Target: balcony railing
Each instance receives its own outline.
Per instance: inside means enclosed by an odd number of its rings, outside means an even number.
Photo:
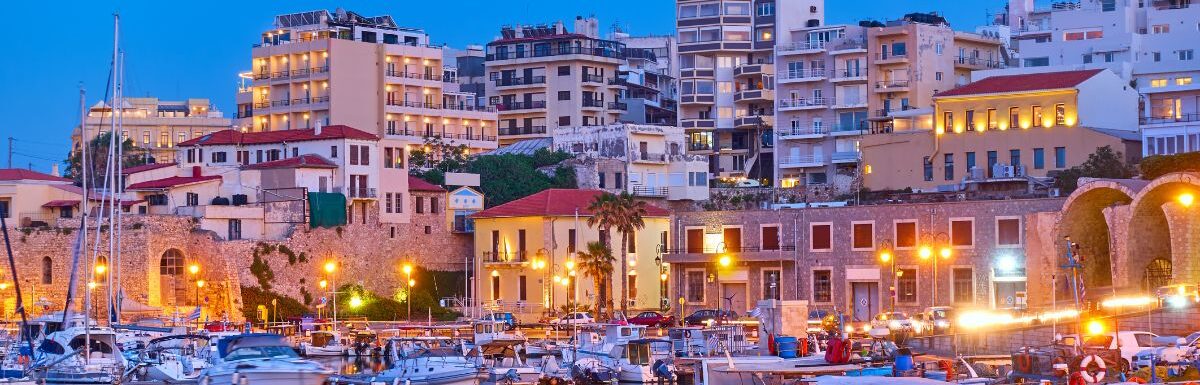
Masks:
[[[825,49],[827,43],[823,41],[815,41],[811,42],[807,41],[802,41],[800,42],[796,42],[789,44],[776,45],[776,51],[783,52],[794,51],[817,50]]]
[[[799,155],[795,156],[788,156],[780,158],[780,164],[785,165],[812,164],[818,164],[823,163],[823,160],[814,155]]]
[[[596,74],[582,74],[580,79],[584,82],[599,83],[604,83],[604,76]]]
[[[611,48],[599,47],[552,47],[548,49],[539,49],[531,51],[501,52],[495,52],[487,54],[485,60],[489,61],[527,58],[546,57],[564,55],[586,55],[618,59],[625,59],[625,53]]]
[[[269,102],[271,103],[271,107],[283,107],[288,106],[290,105],[290,101],[289,99],[286,99],[282,100],[276,100]]]
[[[968,57],[958,56],[956,59],[956,64],[966,65],[992,69],[1000,68],[1002,63],[998,61],[987,59],[980,58],[976,57]]]
[[[1189,114],[1182,114],[1175,116],[1142,117],[1141,116],[1138,123],[1145,125],[1190,122],[1195,122],[1200,121],[1200,113],[1191,113]]]
[[[350,188],[346,190],[347,195],[351,198],[377,198],[377,193],[376,188]]]
[[[509,252],[503,251],[484,251],[482,258],[484,263],[522,263],[526,261],[527,251],[513,251]]]
[[[439,81],[443,79],[441,74],[409,72],[403,72],[405,71],[390,69],[392,70],[385,70],[385,76],[414,79]]]
[[[751,246],[728,247],[726,246],[707,246],[703,247],[698,247],[676,248],[666,249],[665,254],[717,254],[743,252],[756,252],[763,251],[761,247]],[[786,250],[781,248],[782,251],[794,251],[794,247],[786,246],[782,246],[790,248]],[[776,250],[768,250],[772,251]]]
[[[285,79],[290,77],[290,71],[283,70],[285,71],[281,71],[273,72],[271,78],[274,79]]]
[[[897,112],[899,112],[917,109],[913,106],[902,106],[898,108],[884,109],[879,109],[875,111],[877,117],[886,117]]]
[[[824,135],[828,134],[829,130],[823,127],[809,127],[805,128],[798,128],[776,129],[775,132],[780,136],[801,136]]]
[[[833,152],[831,159],[836,162],[841,161],[858,161],[860,158],[860,153],[856,151],[851,151],[847,152]]]
[[[547,130],[546,126],[542,125],[540,126],[512,127],[503,127],[498,129],[498,134],[502,136],[517,135],[525,135],[546,134]]]
[[[632,187],[632,194],[636,196],[651,197],[663,197],[667,196],[669,191],[668,187],[650,187],[644,186],[636,185]]]
[[[635,152],[630,155],[633,161],[663,162],[667,162],[667,156],[663,153],[651,153]]]
[[[521,77],[503,78],[495,79],[495,85],[499,87],[502,86],[516,86],[523,85],[542,84],[546,83],[546,76],[529,76],[527,77]]]
[[[267,101],[268,102],[257,102],[253,104],[253,108],[256,109],[263,109],[270,108],[271,106],[271,102]]]
[[[237,113],[236,117],[239,118],[247,118],[252,117],[254,116],[253,111],[254,110],[244,110],[246,111],[241,111]]]
[[[876,89],[902,88],[909,87],[909,80],[885,80],[876,82]]]
[[[604,101],[595,99],[583,99],[581,103],[582,103],[582,107],[591,107],[604,108]]]
[[[253,76],[253,80],[262,80],[269,79],[272,75],[268,72],[258,72],[260,73],[255,73]]]
[[[495,108],[498,111],[509,111],[524,110],[546,108],[546,101],[532,101],[530,102],[517,102],[501,103],[496,105]]]
[[[608,103],[608,109],[613,110],[625,111],[628,110],[628,104],[623,102],[612,102]]]
[[[875,56],[877,60],[892,60],[907,59],[907,51],[902,53],[879,53]]]
[[[781,80],[803,79],[812,78],[821,78],[826,76],[827,72],[825,68],[815,68],[811,69],[807,69],[792,71],[787,71],[779,75]]]
[[[388,100],[384,103],[389,106],[408,107],[412,108],[435,109],[440,109],[440,104],[421,102],[412,101],[392,100]]]
[[[829,99],[823,98],[808,98],[788,99],[780,100],[779,108],[793,108],[816,107],[824,107],[829,105]]]
[[[832,75],[835,79],[840,78],[848,78],[867,77],[868,70],[864,68],[851,68],[849,69],[839,69],[835,70],[833,75]]]

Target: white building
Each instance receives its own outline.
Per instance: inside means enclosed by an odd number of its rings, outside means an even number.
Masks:
[[[1008,17],[1022,67],[1054,66],[1080,68],[1108,68],[1130,82],[1141,95],[1140,127],[1142,131],[1144,155],[1169,154],[1200,150],[1200,85],[1195,83],[1200,73],[1200,61],[1196,61],[1197,42],[1200,38],[1200,8],[1187,0],[1087,0],[1057,3],[1048,8],[1035,8],[1032,0],[1014,0],[1010,2]]]
[[[708,200],[708,161],[706,156],[689,154],[686,149],[687,139],[683,128],[672,126],[621,124],[602,126],[560,127],[553,131],[554,149],[574,154],[585,161],[595,165],[593,174],[576,175],[582,188],[596,188],[612,192],[626,191],[637,196],[673,200]]]

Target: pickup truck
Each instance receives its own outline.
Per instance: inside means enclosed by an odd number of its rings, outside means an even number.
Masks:
[[[1088,336],[1083,339],[1081,344],[1085,351],[1090,348],[1096,348],[1118,350],[1122,360],[1122,368],[1130,368],[1136,354],[1147,349],[1161,345],[1154,340],[1159,337],[1152,333],[1140,331],[1119,331],[1121,332]],[[1111,366],[1113,363],[1107,363]]]

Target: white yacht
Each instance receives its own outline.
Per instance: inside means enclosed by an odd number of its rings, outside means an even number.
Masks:
[[[602,367],[616,371],[620,382],[648,383],[656,381],[652,368],[656,359],[668,357],[666,350],[669,340],[651,339],[645,337],[646,326],[636,325],[628,325],[608,324],[599,326],[603,329],[581,330],[576,339],[577,347],[564,347],[562,351],[564,362],[588,362],[591,367]],[[657,345],[661,347],[657,352],[651,345]],[[591,364],[591,360],[597,361]]]
[[[536,384],[542,376],[541,369],[527,364],[524,359],[524,352],[527,346],[527,340],[520,332],[513,333],[507,331],[507,324],[502,321],[495,321],[486,320],[477,322],[473,325],[474,341],[475,347],[469,350],[468,356],[476,358],[476,364],[483,373],[482,384]]]
[[[199,380],[200,385],[222,384],[285,385],[322,385],[333,372],[319,364],[299,358],[296,353],[283,337],[275,334],[255,333],[224,337],[217,341],[216,352],[212,365],[204,371]]]
[[[135,378],[145,381],[178,382],[188,382],[197,380],[210,365],[210,337],[199,335],[177,335],[153,339],[148,342],[146,348],[137,354],[134,363],[137,367],[133,372]]]
[[[112,328],[94,326],[90,327],[76,325],[72,325],[60,331],[51,333],[38,347],[43,356],[34,366],[45,384],[110,384],[119,383],[127,366],[127,362],[118,345],[116,332]]]
[[[393,362],[392,367],[369,378],[370,383],[382,382],[388,384],[425,385],[476,385],[480,378],[480,372],[474,363],[469,362],[449,337],[422,336],[418,337],[396,337],[388,339],[384,350]]]
[[[307,356],[340,356],[347,355],[351,349],[343,343],[340,333],[334,331],[317,330],[309,332],[308,340],[301,342],[299,347],[302,355]]]

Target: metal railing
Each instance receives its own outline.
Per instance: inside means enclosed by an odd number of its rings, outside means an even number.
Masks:
[[[850,151],[848,152],[834,152],[830,158],[834,161],[845,161],[849,160],[852,161],[856,161],[860,159],[860,153],[856,151]]]
[[[823,163],[823,159],[821,159],[814,155],[799,155],[795,156],[788,156],[780,158],[780,165],[799,164],[814,164]]]
[[[1145,125],[1158,124],[1200,121],[1200,113],[1191,113],[1187,114],[1182,114],[1175,116],[1139,117],[1139,124]]]
[[[866,77],[868,72],[867,68],[850,68],[848,69],[838,69],[834,71],[833,78],[845,78]]]
[[[596,74],[581,74],[581,81],[585,82],[600,83],[604,83],[604,76]]]
[[[902,106],[898,108],[884,109],[879,109],[875,111],[877,117],[886,117],[894,113],[903,111],[914,110],[917,108],[913,106]]]
[[[811,127],[809,128],[801,128],[779,129],[775,130],[778,136],[797,136],[820,135],[825,135],[829,133],[829,131],[823,127]]]
[[[877,60],[890,60],[907,59],[907,51],[902,53],[879,53],[875,56]]]
[[[582,103],[582,107],[593,107],[604,108],[604,101],[596,99],[583,99],[581,103]]]
[[[628,110],[628,104],[623,102],[612,102],[608,103],[608,109],[613,110],[625,111]]]
[[[632,160],[637,161],[665,162],[667,161],[667,156],[663,153],[634,152],[631,155]]]
[[[502,136],[509,135],[524,135],[543,134],[547,133],[547,128],[543,125],[538,126],[514,127],[507,127],[499,128],[498,134]]]
[[[902,88],[909,87],[909,80],[885,80],[876,82],[876,88],[879,89],[898,88]]]
[[[546,101],[532,101],[530,102],[517,102],[501,103],[494,106],[497,111],[512,111],[517,110],[538,109],[546,107]]]
[[[736,247],[714,246],[705,246],[702,247],[669,248],[665,250],[665,254],[717,254],[743,252],[757,252],[762,251],[761,247],[753,246],[740,246]]]
[[[827,73],[826,68],[814,68],[810,69],[806,69],[794,71],[787,71],[779,75],[779,79],[786,80],[812,78],[818,78],[825,77]]]
[[[482,258],[484,263],[520,263],[526,261],[527,251],[484,251]]]
[[[546,76],[529,76],[527,77],[522,77],[500,78],[494,80],[495,86],[516,86],[523,85],[542,84],[546,83]]]
[[[967,65],[976,66],[993,69],[1000,68],[1002,63],[998,61],[976,57],[968,57],[958,56],[956,59],[956,64],[962,64]]]
[[[636,185],[632,187],[632,194],[636,196],[653,197],[664,197],[668,195],[669,189],[668,187],[650,187],[644,186]]]
[[[623,59],[626,57],[623,51],[605,47],[552,47],[548,49],[541,49],[530,51],[502,52],[495,52],[487,54],[485,58],[487,61],[556,56],[563,55],[588,55],[608,58]]]
[[[817,41],[813,42],[805,41],[800,42],[796,42],[789,44],[776,45],[776,51],[784,52],[789,51],[816,50],[825,49],[827,43],[823,41]]]
[[[347,196],[351,198],[377,198],[377,188],[346,188],[344,191]]]
[[[779,108],[792,108],[815,107],[824,107],[829,105],[829,100],[822,97],[820,98],[808,98],[788,99],[780,100]]]

